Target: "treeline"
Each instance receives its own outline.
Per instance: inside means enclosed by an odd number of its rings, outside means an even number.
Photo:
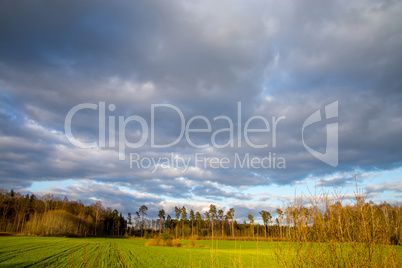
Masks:
[[[13,191],[7,192],[1,189],[0,194],[0,232],[24,234],[28,235],[65,236],[122,236],[126,234],[127,228],[127,220],[117,211],[110,208],[104,209],[100,201],[88,206],[79,201],[71,201],[66,198],[62,199],[49,194],[38,198],[33,194],[22,195]]]
[[[167,231],[176,238],[186,238],[196,235],[202,238],[229,239],[233,238],[252,239],[264,239],[288,241],[319,242],[351,242],[391,244],[396,245],[402,243],[402,208],[400,204],[392,205],[387,203],[375,204],[371,201],[367,202],[361,194],[355,196],[350,205],[342,205],[343,196],[331,196],[323,194],[318,196],[299,198],[291,202],[284,208],[274,210],[277,216],[273,218],[270,212],[263,210],[258,212],[263,224],[255,223],[255,216],[251,211],[247,215],[247,220],[240,223],[235,220],[235,209],[231,208],[227,211],[217,210],[216,206],[211,204],[209,210],[202,213],[191,210],[188,214],[186,207],[175,207],[174,219],[161,208],[158,221],[148,220],[144,217],[147,207],[142,205],[142,213],[136,212],[137,216],[132,228],[136,230],[146,229],[145,236],[151,236],[158,225],[159,234]]]
[[[144,204],[134,213],[128,213],[127,219],[119,212],[110,208],[104,208],[100,202],[86,206],[82,202],[63,199],[49,195],[38,198],[33,195],[22,195],[13,191],[7,192],[3,190],[0,194],[0,231],[5,232],[32,235],[100,236],[123,236],[152,237],[167,233],[176,238],[187,238],[195,235],[201,238],[228,239],[268,239],[292,241],[352,242],[392,244],[400,244],[402,235],[402,208],[400,204],[392,205],[386,203],[378,204],[366,200],[362,194],[357,194],[350,204],[344,205],[345,196],[323,194],[309,197],[297,198],[284,207],[273,212],[264,210],[246,215],[235,215],[235,209],[231,208],[226,211],[217,208],[214,204],[210,205],[209,210],[202,212],[192,210],[188,211],[186,207],[175,207],[173,216],[169,215],[163,209],[159,210],[158,219],[147,218],[148,207]],[[247,221],[239,222],[235,219],[247,215]],[[254,222],[255,216],[261,216],[262,224]],[[275,213],[276,217],[271,216]]]

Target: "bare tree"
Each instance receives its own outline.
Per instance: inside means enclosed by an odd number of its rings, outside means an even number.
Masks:
[[[97,234],[97,230],[98,222],[101,210],[102,210],[102,205],[101,201],[97,201],[94,206],[95,218],[95,237]]]
[[[231,220],[231,229],[232,237],[234,237],[234,212],[235,212],[234,208],[230,208],[228,212],[227,213],[227,218]]]
[[[214,219],[216,218],[217,214],[216,206],[212,204],[210,206],[209,214],[210,212],[211,222],[212,238],[214,237]]]
[[[195,215],[197,222],[197,235],[199,234],[199,230],[202,222],[202,217],[201,213],[197,211]]]
[[[210,224],[210,213],[211,212],[207,211],[205,212],[204,213],[206,218],[206,222],[207,228],[209,228]],[[209,230],[210,229],[206,229],[208,230],[207,232],[207,236],[209,232]]]
[[[261,214],[264,225],[265,238],[267,238],[267,224],[271,219],[272,217],[270,213],[265,210],[261,210],[263,211],[260,211],[260,215]]]
[[[178,236],[178,227],[181,213],[181,209],[175,206],[175,215],[177,220],[176,229],[176,240]]]
[[[195,215],[193,209],[191,209],[190,212],[191,227],[192,236],[194,236],[193,229],[193,224],[195,220]]]
[[[141,219],[142,217],[141,224],[141,236],[143,236],[144,226],[145,215],[147,215],[146,210],[147,212],[148,208],[146,205],[142,205],[139,209],[139,211],[141,214]]]
[[[184,225],[187,219],[187,212],[185,207],[183,206],[181,209],[181,213],[182,229],[182,239],[184,239]]]
[[[283,215],[284,215],[282,210],[278,208],[277,210],[276,208],[277,216],[278,214],[278,219],[280,234],[280,238],[282,238],[283,237],[282,232],[282,225]]]
[[[159,220],[159,235],[161,235],[162,227],[162,223],[165,218],[165,213],[164,209],[162,209],[158,211],[160,212],[158,214]]]
[[[221,208],[219,211],[218,209],[218,215],[221,222],[221,228],[222,234],[221,234],[223,238],[224,234],[224,212]]]
[[[248,214],[248,219],[249,219],[252,230],[253,238],[254,236],[254,219],[252,214],[251,213],[250,211]]]

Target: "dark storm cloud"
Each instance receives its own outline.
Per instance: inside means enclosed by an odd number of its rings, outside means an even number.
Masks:
[[[173,198],[187,198],[193,194],[212,198],[217,196],[246,200],[248,196],[214,187],[207,183],[236,186],[247,185],[289,184],[309,176],[322,176],[358,168],[366,171],[398,168],[402,163],[402,93],[402,33],[402,5],[400,1],[377,2],[373,1],[300,1],[290,2],[266,1],[210,1],[204,2],[128,1],[33,1],[27,2],[3,1],[0,5],[0,183],[3,188],[25,188],[35,181],[58,180],[72,178],[97,180],[106,183],[118,182],[134,189],[157,196],[163,195]],[[115,149],[79,149],[72,146],[64,136],[64,119],[69,110],[77,104],[88,102],[97,104],[101,101],[116,104],[116,111],[106,114],[114,116],[140,115],[150,122],[150,104],[167,103],[175,105],[183,111],[186,120],[195,115],[206,116],[213,124],[213,130],[228,126],[225,122],[214,122],[214,116],[225,115],[231,118],[237,128],[237,102],[242,101],[242,124],[252,115],[261,115],[266,117],[286,115],[286,119],[278,124],[276,149],[272,147],[271,137],[254,137],[257,142],[270,142],[269,149],[253,149],[246,146],[231,148],[203,150],[204,155],[234,158],[234,153],[265,157],[271,152],[286,159],[286,169],[209,169],[191,168],[185,174],[173,169],[157,171],[130,169],[128,161],[119,161]],[[304,120],[315,111],[336,100],[339,101],[339,167],[333,168],[317,160],[304,149],[301,139],[301,131]],[[88,111],[74,117],[74,135],[87,142],[98,138],[98,111]],[[161,110],[156,119],[158,143],[172,141],[177,137],[180,122],[174,112]],[[184,140],[169,149],[151,149],[149,142],[135,151],[145,156],[168,156],[172,151],[186,157],[198,152]],[[325,121],[306,128],[306,144],[319,151],[325,152]],[[327,185],[338,185],[351,181],[344,178],[322,181]],[[211,135],[199,135],[193,140],[201,144],[210,142]],[[131,133],[139,133],[139,126],[131,126]],[[228,137],[220,135],[219,142],[224,143]],[[126,133],[132,140],[137,136]]]

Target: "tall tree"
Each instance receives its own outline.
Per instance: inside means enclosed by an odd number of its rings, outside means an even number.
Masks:
[[[211,225],[212,235],[212,239],[214,236],[214,219],[216,218],[217,214],[217,210],[215,205],[211,204],[210,207],[209,211],[211,219]]]
[[[199,230],[201,226],[202,221],[202,217],[201,213],[197,211],[195,215],[197,222],[197,235],[199,234]]]
[[[162,227],[162,223],[165,218],[165,213],[164,209],[162,209],[158,211],[160,212],[158,214],[159,220],[159,236],[161,235]]]
[[[181,214],[181,209],[175,206],[175,215],[177,220],[176,229],[176,240],[178,236],[178,227]]]
[[[118,236],[119,235],[118,231],[119,231],[118,227],[119,223],[119,214],[117,209],[114,209],[111,216],[112,220],[112,234],[115,235],[116,235],[116,232]],[[78,228],[79,230],[80,225],[80,223]],[[81,221],[80,222],[81,224]]]
[[[218,209],[218,214],[220,221],[221,225],[222,237],[224,236],[224,220],[223,222],[224,218],[224,212],[221,208],[219,211]]]
[[[228,212],[227,213],[227,218],[231,220],[231,229],[232,237],[234,237],[234,215],[235,211],[234,208],[230,208]]]
[[[132,214],[130,213],[128,213],[128,219],[127,217],[128,221],[128,224],[131,225],[132,225]]]
[[[195,215],[193,209],[191,209],[190,212],[191,227],[192,236],[194,236],[193,228],[193,224],[195,220]]]
[[[284,237],[283,236],[282,231],[282,225],[283,215],[284,215],[282,210],[278,208],[277,210],[276,208],[276,210],[278,217],[279,220],[278,221],[280,233],[280,238]]]
[[[145,205],[143,205],[139,208],[139,213],[140,211],[142,220],[141,222],[141,236],[143,236],[144,231],[145,215],[147,215],[147,213],[146,213],[148,209],[149,208]]]
[[[136,214],[136,225],[138,229],[141,229],[140,218],[141,218],[140,214],[141,213],[137,211]]]
[[[182,239],[184,239],[184,225],[187,219],[187,212],[185,207],[184,205],[181,209],[181,213],[182,229]]]
[[[168,231],[170,231],[172,224],[171,216],[169,215],[167,215],[165,223],[165,228],[168,229],[170,230]]]
[[[131,234],[132,228],[131,230],[132,222],[132,217],[131,213],[128,213],[128,219],[127,217],[128,221],[128,227],[129,225],[127,232],[128,230],[128,235],[131,236]]]
[[[250,227],[252,231],[253,236],[254,238],[254,219],[252,214],[251,213],[250,211],[248,214],[248,218],[250,222]]]
[[[271,219],[272,218],[271,214],[267,211],[265,210],[264,210],[260,211],[260,213],[264,224],[264,228],[265,238],[267,238],[267,225]]]
[[[207,231],[208,229],[207,233],[207,237],[209,235],[210,219],[210,213],[211,212],[208,211],[204,212],[205,218],[206,216],[205,222],[206,220]]]

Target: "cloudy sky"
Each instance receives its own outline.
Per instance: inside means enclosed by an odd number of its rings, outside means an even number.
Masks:
[[[38,1],[19,2],[0,0],[0,188],[41,195],[48,193],[89,203],[98,200],[125,213],[134,212],[143,204],[148,204],[151,217],[162,207],[170,213],[176,204],[199,210],[206,209],[211,202],[224,209],[235,207],[238,218],[250,211],[265,209],[272,211],[293,196],[321,190],[352,196],[357,186],[377,202],[400,202],[402,196],[402,1]],[[334,160],[329,164],[310,154],[306,147]],[[307,119],[316,112],[317,122],[303,127]],[[336,137],[337,144],[327,141],[327,136]],[[66,127],[70,126],[72,136],[66,137]],[[96,143],[90,148],[79,148],[88,143]],[[324,108],[332,103],[332,113]],[[70,125],[65,119],[72,114]]]

